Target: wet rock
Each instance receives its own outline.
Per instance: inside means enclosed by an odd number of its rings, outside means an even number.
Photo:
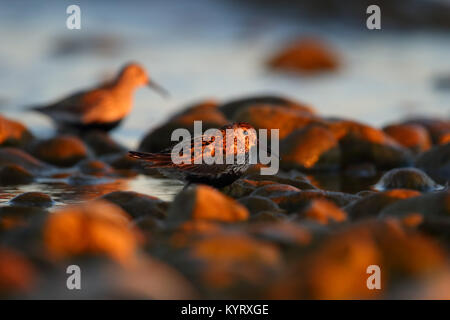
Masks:
[[[36,273],[30,261],[19,253],[9,248],[0,248],[0,297],[4,298],[16,294],[22,294],[30,290],[34,284]]]
[[[316,200],[312,200],[307,206],[307,207],[296,214],[296,220],[309,219],[317,222],[321,224],[339,223],[347,220],[347,213],[341,209],[335,204],[328,200],[318,199]]]
[[[267,298],[274,299],[355,299],[382,298],[383,291],[377,290],[370,290],[362,279],[367,279],[366,269],[370,265],[382,266],[381,288],[391,288],[399,281],[403,282],[407,279],[416,279],[425,278],[434,273],[444,270],[447,266],[444,251],[434,241],[416,232],[405,232],[398,223],[391,221],[371,221],[361,224],[353,225],[328,237],[310,253],[304,256],[288,268],[268,292]],[[334,276],[339,273],[339,277]]]
[[[287,216],[279,212],[267,211],[262,211],[260,212],[250,216],[249,221],[252,223],[266,223],[279,222],[285,220]]]
[[[245,98],[235,100],[222,104],[219,108],[222,113],[229,119],[235,120],[234,115],[240,111],[250,106],[255,105],[269,105],[277,107],[283,107],[294,111],[298,111],[313,114],[315,113],[314,109],[311,107],[289,99],[283,97],[277,96],[255,96],[251,97]]]
[[[450,143],[442,145],[436,146],[426,152],[419,155],[415,162],[415,166],[421,169],[426,172],[429,176],[437,182],[441,184],[447,184],[450,179]]]
[[[130,191],[115,191],[102,196],[102,199],[109,201],[117,205],[127,212],[131,217],[136,218],[144,216],[150,216],[162,219],[166,217],[166,212],[169,204],[155,197],[139,193]]]
[[[8,148],[0,148],[0,167],[11,165],[17,165],[22,167],[32,173],[38,173],[43,170],[51,167],[42,162],[25,152],[19,149],[7,147]]]
[[[44,193],[40,192],[27,192],[17,196],[10,200],[10,204],[17,206],[32,207],[36,207],[47,208],[53,205],[53,201],[51,197]]]
[[[423,127],[419,125],[409,124],[398,124],[394,125],[389,125],[382,130],[403,146],[407,148],[416,153],[422,152],[427,150],[431,148],[432,142],[429,134],[427,130]]]
[[[421,195],[420,192],[414,190],[400,189],[396,189],[388,191],[370,194],[359,199],[351,203],[343,208],[349,215],[353,219],[360,219],[377,216],[383,209],[396,202],[402,200],[414,197],[417,197]]]
[[[405,122],[408,124],[412,124],[419,125],[426,128],[428,131],[434,144],[444,144],[448,142],[447,138],[450,133],[450,121],[448,120],[437,119],[429,118],[419,118],[417,119],[411,119]]]
[[[14,121],[6,118],[0,115],[0,146],[23,146],[32,140],[33,136],[29,130],[25,126],[19,122]]]
[[[282,212],[282,210],[272,201],[266,198],[259,196],[248,196],[239,199],[238,202],[245,206],[249,211],[252,215],[256,214],[263,211],[272,212]]]
[[[374,187],[377,190],[400,189],[411,189],[423,192],[433,191],[442,189],[443,187],[434,182],[426,173],[418,169],[414,168],[399,168],[397,169],[393,169],[387,172],[382,176],[380,180]]]
[[[122,153],[124,154],[119,154],[109,155],[105,157],[102,158],[105,162],[115,169],[120,170],[142,170],[143,168],[141,161],[137,159],[129,157],[128,153]]]
[[[277,183],[273,181],[267,181],[265,180],[259,181],[247,179],[238,179],[231,184],[223,188],[221,191],[225,194],[233,198],[239,198],[247,196],[251,194],[258,187]]]
[[[84,143],[78,138],[74,136],[64,135],[39,142],[34,146],[32,148],[32,154],[41,160],[54,165],[65,167],[72,166],[88,156],[88,151]]]
[[[302,170],[327,170],[338,169],[340,162],[340,151],[338,141],[330,130],[324,127],[315,125],[311,125],[303,129],[293,131],[291,134],[281,141],[280,146],[281,161],[280,164],[283,169],[287,169],[296,168]]]
[[[90,149],[94,151],[97,156],[102,156],[104,155],[120,153],[126,151],[125,148],[112,139],[111,136],[104,132],[100,131],[91,131],[86,134],[83,137],[84,142],[88,145]]]
[[[356,163],[372,163],[379,168],[387,168],[402,167],[410,165],[413,159],[410,151],[402,146],[382,131],[366,125],[351,121],[334,121],[329,124],[329,128],[333,131],[340,142],[341,154],[341,158],[344,166]]]
[[[334,203],[339,207],[343,207],[353,201],[354,201],[360,198],[354,195],[345,193],[328,191],[320,190],[306,190],[295,193],[280,196],[270,197],[271,200],[278,204],[280,208],[285,210],[288,212],[297,212],[304,209],[309,204],[311,200],[318,199],[323,199],[328,200]]]
[[[281,184],[268,184],[270,185],[263,186],[258,188],[251,193],[251,196],[256,196],[273,198],[287,195],[300,192],[301,190],[291,185]]]
[[[44,227],[44,241],[46,249],[50,257],[59,260],[78,256],[95,255],[105,256],[123,264],[129,264],[133,262],[137,247],[137,236],[134,230],[130,228],[128,215],[119,207],[109,202],[102,200],[96,200],[81,205],[67,206],[49,215]]]
[[[202,121],[202,132],[210,128],[219,128],[228,123],[228,121],[218,108],[217,102],[208,100],[189,107],[184,111],[172,117],[165,123],[146,134],[139,146],[139,150],[149,152],[157,152],[174,145],[177,142],[171,141],[171,135],[174,130],[181,128],[186,128],[193,136],[194,132],[193,121]]]
[[[13,185],[28,184],[34,181],[34,175],[24,168],[18,165],[7,165],[0,168],[0,185]]]
[[[167,218],[167,222],[173,224],[180,224],[189,220],[209,220],[223,222],[235,222],[247,220],[249,215],[248,211],[244,206],[213,188],[205,185],[198,185],[182,191],[176,196],[169,209]]]
[[[237,112],[234,117],[234,121],[249,122],[256,130],[263,129],[279,129],[279,138],[283,139],[296,129],[300,129],[311,123],[320,121],[314,116],[308,112],[289,109],[284,107],[278,106],[259,104],[261,105],[252,105]],[[268,138],[271,134],[271,130],[267,130]]]
[[[85,174],[92,175],[100,177],[109,175],[113,175],[114,173],[113,169],[110,166],[103,162],[99,160],[84,160],[79,164],[79,168],[81,172]]]
[[[335,51],[326,44],[319,40],[314,38],[305,38],[294,42],[273,57],[269,62],[269,66],[274,69],[292,72],[298,72],[302,74],[314,74],[326,71],[328,72],[336,70],[339,66],[339,59]]]

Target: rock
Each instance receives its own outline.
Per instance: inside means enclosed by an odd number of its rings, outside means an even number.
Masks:
[[[255,105],[269,105],[277,107],[282,107],[296,111],[314,114],[315,110],[311,107],[297,102],[283,97],[277,96],[251,96],[253,97],[244,98],[235,100],[222,104],[219,108],[222,113],[229,119],[235,120],[234,115],[240,111],[250,106]]]
[[[36,207],[47,208],[53,205],[53,201],[50,196],[44,193],[40,192],[27,192],[19,195],[10,200],[10,204],[17,206],[32,207]]]
[[[247,122],[249,123],[257,130],[261,129],[279,129],[279,138],[283,139],[296,129],[300,129],[311,123],[320,121],[315,116],[308,112],[289,109],[281,106],[277,106],[260,104],[258,105],[252,105],[237,112],[234,117],[234,121]],[[271,131],[268,130],[267,135],[271,137]]]
[[[13,185],[28,184],[34,181],[34,175],[24,168],[18,165],[7,165],[0,168],[0,185]]]
[[[314,74],[326,71],[328,72],[336,70],[339,66],[339,60],[335,51],[326,44],[319,40],[314,38],[305,38],[292,43],[277,54],[269,61],[269,66],[274,69],[292,72],[297,72],[303,74]]]
[[[434,182],[426,173],[418,169],[414,168],[400,168],[396,169],[393,169],[385,173],[374,187],[377,190],[400,189],[411,189],[419,191],[424,192],[434,191],[442,189],[443,187]]]
[[[397,124],[393,125],[389,125],[382,130],[403,146],[407,148],[416,153],[422,152],[427,150],[431,148],[432,142],[429,134],[427,130],[423,127],[419,125],[409,124]]]
[[[221,234],[201,239],[193,244],[190,250],[190,255],[195,259],[201,262],[203,267],[199,270],[199,277],[203,284],[208,288],[216,290],[229,290],[233,288],[238,288],[244,284],[259,286],[266,281],[271,274],[281,266],[281,256],[278,248],[274,245],[254,239],[244,234],[238,233],[231,233],[227,234]]]
[[[393,216],[396,217],[402,217],[411,213],[420,213],[426,218],[445,218],[447,221],[450,220],[450,191],[442,191],[440,192],[430,193],[396,202],[384,208],[380,213],[381,217]]]
[[[120,207],[130,215],[131,217],[136,218],[146,216],[151,216],[156,218],[163,219],[166,217],[166,212],[169,204],[155,197],[139,193],[130,191],[115,191],[104,195],[100,198],[111,202]]]
[[[307,219],[312,220],[324,225],[333,223],[337,223],[342,222],[347,220],[347,213],[338,207],[332,202],[328,200],[320,199],[312,200],[307,206],[307,207],[296,214],[296,219]]]
[[[74,136],[65,135],[38,142],[32,149],[32,154],[41,160],[54,165],[65,167],[72,166],[88,156],[88,151],[84,143],[78,138]]]
[[[426,172],[429,176],[437,182],[441,184],[446,184],[450,179],[450,143],[442,145],[436,146],[426,152],[419,155],[415,162],[415,166],[421,169]]]
[[[386,168],[391,168],[407,166],[411,164],[413,160],[411,152],[402,146],[382,131],[366,125],[351,121],[338,121],[330,122],[329,127],[335,134],[340,143],[342,164],[345,166],[356,163],[367,162],[372,163],[381,169]]]
[[[254,235],[260,239],[281,245],[301,246],[303,247],[312,243],[312,235],[306,228],[295,223],[288,222],[284,221],[278,221],[273,223],[266,222],[254,223],[250,225],[247,230],[250,234]]]
[[[110,175],[114,175],[114,171],[113,170],[110,166],[103,162],[99,160],[89,160],[87,159],[80,162],[79,167],[80,171],[85,174],[101,177]]]
[[[285,220],[287,216],[279,212],[267,211],[262,211],[253,215],[249,218],[249,222],[254,223],[268,223],[279,222]]]
[[[443,249],[430,239],[416,232],[405,232],[396,221],[376,221],[370,220],[364,223],[351,226],[327,237],[311,252],[303,256],[296,262],[290,265],[287,269],[269,290],[265,298],[272,299],[367,299],[382,298],[386,291],[370,290],[362,279],[367,279],[367,267],[371,265],[377,265],[382,267],[381,287],[390,290],[397,283],[403,283],[409,279],[415,280],[428,277],[436,272],[441,272],[447,268],[445,253]],[[339,273],[339,277],[334,276]]]
[[[412,124],[419,125],[427,129],[431,137],[434,144],[444,144],[448,142],[447,139],[450,132],[450,121],[448,120],[437,119],[429,118],[419,118],[417,119],[411,119],[405,122],[408,124]]]
[[[345,193],[328,191],[320,190],[307,190],[295,193],[279,196],[269,198],[276,203],[277,203],[280,208],[285,210],[288,212],[298,212],[303,209],[307,207],[311,200],[318,199],[323,199],[328,200],[334,203],[339,207],[342,207],[360,198],[354,195]]]
[[[25,126],[19,122],[14,121],[6,118],[0,115],[0,146],[11,146],[18,147],[23,146],[32,140],[33,136],[29,130]]]
[[[184,111],[172,117],[164,124],[152,130],[144,137],[139,146],[138,150],[149,152],[157,152],[174,145],[177,141],[171,141],[171,136],[173,131],[180,128],[186,128],[193,136],[194,132],[193,121],[202,121],[202,132],[210,128],[219,128],[228,123],[228,121],[223,114],[219,110],[215,101],[208,100],[189,107]]]
[[[190,220],[209,220],[223,222],[235,222],[247,220],[249,215],[248,211],[244,206],[213,188],[205,185],[198,185],[182,191],[176,196],[169,208],[166,222],[177,225]]]
[[[35,283],[35,279],[36,273],[33,267],[29,260],[20,254],[20,253],[8,248],[0,248],[0,297],[4,298],[7,297],[13,297],[13,295],[22,294],[29,291]]]
[[[282,210],[272,201],[266,198],[258,196],[249,196],[238,199],[238,202],[245,206],[249,211],[252,215],[265,211],[268,212],[282,212]]]
[[[313,185],[312,185],[308,179],[300,175],[292,177],[288,177],[277,175],[266,175],[252,174],[244,176],[247,179],[259,181],[270,181],[274,182],[278,184],[284,184],[288,185],[293,186],[301,190],[309,190],[318,189]]]
[[[130,228],[128,216],[121,208],[109,202],[102,200],[96,200],[81,205],[67,206],[60,209],[49,216],[44,227],[44,241],[46,249],[50,257],[58,260],[65,259],[77,256],[94,255],[106,256],[114,260],[123,264],[128,264],[132,263],[135,257],[137,246],[137,236],[134,230]]]
[[[277,182],[271,181],[264,181],[266,180],[259,181],[247,179],[242,179],[242,178],[233,182],[232,184],[225,187],[221,190],[223,193],[233,198],[239,198],[247,196],[251,194],[258,187],[270,184],[274,184]]]
[[[0,233],[3,231],[12,230],[17,228],[26,227],[30,226],[32,221],[36,218],[38,219],[47,215],[48,211],[41,207],[34,207],[12,206],[2,206],[0,209]],[[17,239],[22,243],[23,238]]]
[[[273,198],[287,195],[300,192],[301,190],[291,185],[281,184],[270,184],[258,188],[251,193],[251,196],[256,196]]]
[[[296,168],[302,170],[329,170],[338,169],[340,162],[340,151],[338,141],[330,130],[324,127],[316,125],[312,125],[302,129],[296,130],[280,142],[280,148],[281,160],[280,164],[283,169],[287,169]]]
[[[50,167],[27,153],[19,149],[7,147],[8,148],[0,148],[0,167],[12,165],[16,165],[20,166],[28,171],[32,173],[38,173],[45,169],[49,169]]]
[[[100,131],[88,131],[83,137],[84,142],[92,149],[97,156],[102,156],[104,155],[120,153],[126,151],[125,148],[112,139],[111,136],[104,132]]]

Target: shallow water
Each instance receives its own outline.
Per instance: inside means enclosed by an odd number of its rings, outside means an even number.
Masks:
[[[65,24],[67,3],[59,1],[34,2],[26,1],[0,2],[0,112],[11,118],[23,121],[38,136],[45,137],[53,135],[53,127],[46,117],[25,111],[23,106],[48,102],[71,92],[94,84],[112,74],[126,61],[137,60],[147,67],[152,77],[171,91],[171,99],[165,100],[144,88],[136,93],[134,111],[114,133],[114,137],[131,149],[135,148],[146,131],[162,122],[173,112],[199,99],[210,98],[225,100],[256,93],[278,93],[309,103],[323,115],[352,118],[378,126],[418,113],[448,118],[450,111],[450,92],[435,90],[432,80],[438,75],[450,73],[450,37],[444,32],[390,31],[369,31],[362,25],[360,30],[343,28],[336,22],[316,23],[288,20],[272,15],[270,11],[256,14],[226,1],[183,1],[171,2],[161,1],[139,1],[132,5],[128,2],[77,1],[82,11],[82,30],[67,30]],[[288,40],[303,34],[317,35],[329,41],[336,48],[343,60],[343,67],[335,74],[304,78],[275,74],[267,71],[264,62]],[[4,202],[16,194],[26,191],[46,191],[59,203],[79,202],[114,190],[134,190],[170,200],[182,186],[178,182],[142,176],[136,178],[124,179],[86,186],[75,186],[62,182],[41,182],[15,188],[1,189],[0,202]],[[96,48],[83,41],[92,36],[99,37],[105,41],[103,47]],[[84,49],[73,51],[70,46],[81,42]],[[343,189],[340,185],[329,184],[331,189]]]

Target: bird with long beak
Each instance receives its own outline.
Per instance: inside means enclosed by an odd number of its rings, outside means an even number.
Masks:
[[[166,149],[156,153],[151,153],[131,151],[128,153],[130,157],[143,160],[146,168],[156,168],[159,172],[168,177],[186,182],[185,188],[192,183],[198,183],[207,184],[218,188],[223,187],[232,183],[243,175],[249,167],[253,164],[251,160],[251,153],[258,144],[258,140],[256,130],[248,123],[240,122],[221,127],[218,136],[203,135],[199,137],[194,137],[190,141],[186,141],[186,149],[182,145],[177,148],[173,147]],[[186,161],[179,163],[174,161],[180,154],[180,149],[188,150],[187,157],[191,158]],[[219,153],[222,157],[222,161],[218,162],[204,162],[205,156],[215,157]],[[232,161],[228,162],[226,159],[231,156]],[[241,155],[243,161],[239,161],[239,155]],[[233,141],[227,145],[227,140]],[[230,130],[232,134],[230,137]]]
[[[155,90],[160,94],[164,96],[168,96],[167,91],[151,80],[143,67],[136,63],[129,63],[123,67],[119,74],[113,81],[91,89],[78,92],[63,99],[49,105],[33,107],[32,110],[40,112],[50,117],[59,126],[63,128],[71,128],[83,131],[93,129],[108,131],[116,127],[128,115],[132,108],[134,91],[138,88],[146,85]]]

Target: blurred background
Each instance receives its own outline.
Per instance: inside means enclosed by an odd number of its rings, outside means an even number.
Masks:
[[[0,1],[0,113],[24,121],[38,136],[52,135],[52,125],[44,116],[24,111],[25,105],[45,103],[111,78],[126,61],[135,60],[143,64],[153,78],[171,92],[172,98],[165,100],[145,88],[137,93],[133,112],[114,134],[115,138],[133,149],[146,131],[165,120],[174,111],[200,99],[215,98],[224,101],[251,94],[270,93],[284,95],[312,105],[323,115],[353,118],[377,126],[415,114],[447,117],[450,112],[449,78],[450,74],[450,2],[446,0],[405,0],[375,1],[381,8],[381,30],[367,30],[366,25],[366,7],[374,1],[262,1],[256,0],[130,1]],[[339,68],[330,72],[311,75],[287,74],[270,70],[267,62],[291,42],[306,37],[313,37],[325,43],[339,59]],[[66,26],[66,7],[75,3],[81,7],[81,30],[69,30]]]

